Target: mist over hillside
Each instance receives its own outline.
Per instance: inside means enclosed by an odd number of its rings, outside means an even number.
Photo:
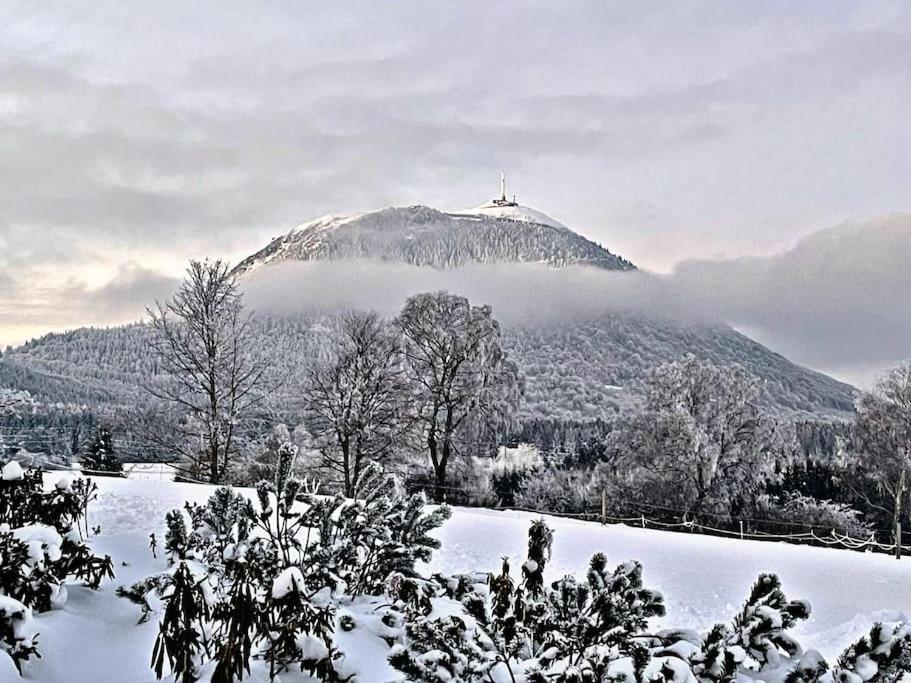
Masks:
[[[646,285],[655,279],[640,273],[617,273],[581,266],[556,269],[540,264],[478,264],[446,270],[364,260],[331,262],[286,263],[262,269],[241,281],[248,305],[254,313],[253,328],[258,347],[283,381],[276,405],[295,406],[303,376],[326,345],[334,314],[345,309],[375,310],[388,317],[396,314],[408,296],[417,291],[446,290],[463,294],[474,303],[490,304],[504,331],[505,345],[525,377],[525,393],[519,418],[604,419],[638,403],[647,373],[655,366],[690,353],[717,363],[738,363],[763,380],[761,402],[774,412],[794,417],[848,415],[853,409],[853,387],[799,366],[726,325],[684,305],[659,288]],[[0,364],[0,381],[13,382],[46,400],[105,406],[150,400],[139,388],[159,371],[157,359],[148,353],[148,328],[140,324],[118,328],[78,330],[44,337],[8,353]]]

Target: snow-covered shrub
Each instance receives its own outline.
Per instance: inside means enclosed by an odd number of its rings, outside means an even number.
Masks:
[[[6,652],[12,660],[17,671],[22,674],[22,663],[37,653],[37,634],[32,617],[32,610],[21,602],[5,595],[0,595],[0,649]],[[6,560],[6,555],[0,555],[0,559]]]
[[[601,492],[598,486],[594,484],[591,471],[580,469],[547,469],[526,480],[523,487],[516,495],[515,500],[518,507],[532,510],[562,513],[582,513],[598,509],[600,505]]]
[[[817,534],[825,535],[829,530],[858,539],[868,539],[873,532],[873,528],[862,519],[860,512],[846,504],[825,500],[819,500],[802,494],[793,494],[784,496],[762,496],[756,500],[754,516],[762,520],[762,531],[785,533],[794,533],[796,524],[814,529]],[[805,529],[795,529],[801,532]]]
[[[904,622],[874,624],[870,631],[842,653],[834,667],[830,667],[822,656],[814,650],[807,651],[785,678],[785,683],[894,683],[906,679],[911,672],[911,624]]]
[[[900,680],[911,671],[911,624],[903,623],[888,624],[878,623],[871,628],[870,632],[848,648],[840,657],[835,672],[836,676],[842,672],[853,674],[845,676],[852,683],[857,683],[858,678],[866,683],[883,683]]]
[[[67,599],[66,580],[75,579],[92,588],[97,588],[105,577],[114,577],[110,557],[95,557],[80,536],[80,524],[84,521],[86,507],[95,494],[95,486],[80,478],[73,482],[61,478],[50,492],[43,489],[43,472],[36,470],[23,470],[17,462],[10,462],[3,466],[0,478],[0,642],[19,669],[23,661],[37,652],[36,636],[29,630],[32,610],[45,611],[62,606]]]
[[[194,681],[211,672],[213,681],[233,681],[242,678],[256,661],[274,678],[295,667],[321,680],[338,680],[341,654],[333,642],[338,607],[363,596],[384,596],[391,585],[416,587],[424,581],[418,577],[414,564],[427,560],[440,543],[428,534],[450,515],[446,507],[426,512],[424,495],[407,495],[398,480],[375,465],[364,469],[354,499],[319,497],[313,483],[292,478],[295,450],[290,444],[282,447],[272,480],[259,482],[254,501],[226,488],[217,489],[205,505],[187,505],[185,511],[169,512],[166,544],[171,570],[119,591],[120,595],[142,605],[145,618],[163,603],[152,667],[160,679],[168,669],[182,681]]]
[[[462,594],[465,613],[438,618],[418,617],[406,626],[405,640],[390,654],[390,664],[413,680],[431,683],[451,680],[470,681],[493,680],[538,682],[575,680],[572,671],[606,671],[605,661],[630,655],[634,648],[633,636],[644,631],[649,618],[665,614],[662,595],[641,585],[641,566],[631,562],[609,570],[604,555],[596,554],[592,559],[585,583],[568,576],[546,587],[543,579],[552,541],[552,532],[541,520],[530,527],[528,559],[522,564],[522,581],[513,581],[506,560],[499,575],[490,579],[486,590],[479,586]],[[489,598],[479,605],[477,597],[485,595]],[[577,679],[600,681],[601,677]]]
[[[408,610],[404,633],[391,651],[388,661],[410,681],[481,683],[743,683],[750,682],[781,683],[894,683],[911,671],[911,624],[877,624],[866,637],[847,649],[832,669],[816,651],[805,652],[788,631],[811,614],[808,602],[786,598],[777,575],[761,574],[730,624],[717,624],[705,636],[690,630],[670,629],[653,632],[648,621],[665,613],[662,594],[643,585],[641,565],[630,561],[611,569],[602,553],[593,557],[584,581],[568,575],[546,586],[542,578],[550,556],[551,532],[543,522],[535,522],[530,530],[528,559],[523,563],[520,580],[513,579],[507,559],[498,575],[437,576],[422,584],[421,610]]]

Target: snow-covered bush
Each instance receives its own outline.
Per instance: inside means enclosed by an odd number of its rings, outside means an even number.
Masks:
[[[592,557],[586,582],[581,583],[569,575],[545,587],[543,577],[552,542],[552,531],[540,520],[529,529],[528,557],[521,567],[522,580],[513,581],[507,560],[498,576],[489,578],[488,585],[477,584],[461,594],[464,614],[450,614],[444,617],[421,616],[406,625],[405,640],[391,652],[390,663],[412,680],[433,683],[454,680],[470,682],[486,680],[542,683],[546,681],[607,680],[608,664],[639,651],[633,638],[644,631],[649,618],[665,614],[662,594],[642,586],[642,567],[633,561],[610,570],[602,553]]]
[[[383,596],[390,585],[418,581],[415,563],[427,560],[440,543],[428,534],[449,516],[448,507],[426,512],[424,495],[407,495],[398,480],[373,464],[363,470],[354,499],[319,497],[313,483],[292,478],[295,450],[289,443],[282,447],[273,480],[260,482],[253,500],[226,488],[217,489],[205,505],[187,505],[186,510],[169,512],[166,544],[171,570],[118,592],[143,607],[145,618],[163,603],[152,664],[159,679],[169,670],[181,681],[194,681],[211,673],[213,681],[238,681],[255,666],[265,667],[270,680],[295,667],[321,680],[338,680],[342,654],[333,642],[334,631],[352,624],[336,615],[338,608],[364,596]]]
[[[5,595],[0,595],[0,649],[4,650],[11,659],[17,671],[21,674],[22,662],[37,654],[37,634],[32,617],[32,610],[21,602]],[[0,555],[1,559],[6,560],[6,555]],[[0,674],[4,665],[0,662]]]
[[[869,632],[842,653],[834,667],[830,667],[821,655],[814,650],[807,651],[785,678],[785,683],[896,683],[907,678],[911,671],[911,624],[898,621],[891,623],[876,623]]]
[[[829,530],[858,539],[868,539],[873,532],[873,528],[862,519],[860,512],[846,504],[825,500],[819,500],[802,494],[793,494],[781,496],[762,496],[757,499],[753,516],[763,520],[761,527],[763,531],[783,533],[806,530],[799,528],[795,529],[795,524],[811,528],[821,535],[827,534]]]
[[[589,512],[600,507],[601,490],[593,480],[592,471],[583,469],[547,469],[526,480],[523,487],[516,495],[516,503],[518,507],[532,510],[562,513],[580,513]]]
[[[79,525],[84,521],[86,507],[95,494],[95,486],[81,479],[71,482],[64,477],[49,491],[44,491],[43,474],[40,470],[23,470],[17,462],[12,461],[3,466],[0,478],[0,648],[6,651],[20,671],[22,662],[37,653],[37,636],[31,625],[32,610],[45,611],[62,606],[67,598],[66,581],[75,579],[92,588],[97,588],[105,577],[114,577],[110,557],[95,557],[82,539]]]

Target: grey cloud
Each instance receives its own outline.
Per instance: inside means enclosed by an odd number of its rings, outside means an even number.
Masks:
[[[132,263],[127,263],[120,267],[114,277],[98,287],[91,287],[81,282],[72,281],[61,287],[36,286],[4,290],[4,279],[0,276],[0,345],[22,342],[28,336],[35,336],[44,332],[88,325],[108,325],[132,322],[142,318],[147,307],[157,299],[165,299],[173,293],[178,283],[176,279]]]
[[[260,246],[270,235],[318,215],[415,202],[454,209],[486,200],[498,169],[507,168],[519,197],[643,266],[666,270],[686,258],[767,252],[826,225],[907,207],[911,104],[911,10],[884,11],[861,2],[812,2],[794,6],[702,0],[673,5],[661,2],[401,3],[313,3],[165,2],[140,13],[127,3],[101,0],[90,7],[11,0],[0,8],[0,264],[22,289],[38,266],[52,263],[82,279],[67,255],[78,254],[111,268],[126,258],[142,264],[208,254],[236,258]],[[745,326],[777,327],[781,313],[745,314],[733,303],[700,299],[703,309],[713,307]],[[721,280],[777,278],[748,262],[711,267]],[[708,266],[690,264],[672,277],[696,289]],[[21,300],[18,313],[40,321],[47,308]],[[826,351],[825,362],[841,363],[842,354]],[[48,292],[47,307],[68,306]],[[812,323],[833,330],[834,320]]]
[[[178,284],[178,280],[142,267],[134,263],[128,263],[121,267],[115,276],[101,287],[86,290],[81,298],[85,306],[106,320],[137,319],[142,316],[144,310],[156,300],[164,300],[174,292]]]

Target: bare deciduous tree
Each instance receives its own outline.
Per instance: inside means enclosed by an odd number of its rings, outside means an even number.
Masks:
[[[849,481],[849,486],[871,506],[891,515],[896,539],[896,553],[898,553],[904,500],[911,488],[911,364],[907,363],[895,367],[879,381],[874,391],[864,393],[858,401],[854,433],[856,450],[853,456],[856,479],[872,479],[873,486],[869,488],[855,485],[860,481]],[[872,490],[879,494],[879,500],[868,494]],[[881,502],[883,498],[888,501],[888,507]]]
[[[402,332],[407,373],[418,402],[416,413],[435,476],[435,498],[442,501],[447,479],[447,468],[454,454],[469,440],[477,440],[509,421],[520,400],[521,386],[517,368],[507,357],[502,345],[499,324],[493,319],[490,306],[471,306],[466,298],[441,291],[410,296],[395,323]]]
[[[215,483],[223,480],[231,458],[235,453],[238,424],[250,407],[262,397],[266,365],[255,357],[248,329],[249,317],[244,314],[240,292],[227,264],[220,260],[191,262],[185,279],[172,299],[148,310],[154,332],[152,346],[161,359],[162,368],[167,376],[163,382],[149,384],[148,389],[154,396],[169,403],[183,414],[182,428],[188,438],[183,442],[181,455],[190,460],[196,473]],[[192,445],[198,438],[198,447]]]
[[[316,439],[322,458],[322,465],[337,475],[346,495],[351,496],[355,491],[363,469],[370,462],[386,461],[400,448],[409,424],[407,405],[408,389],[403,375],[401,349],[398,336],[388,323],[373,313],[352,312],[341,316],[334,343],[325,356],[313,367],[306,383],[306,415],[308,428]]]

